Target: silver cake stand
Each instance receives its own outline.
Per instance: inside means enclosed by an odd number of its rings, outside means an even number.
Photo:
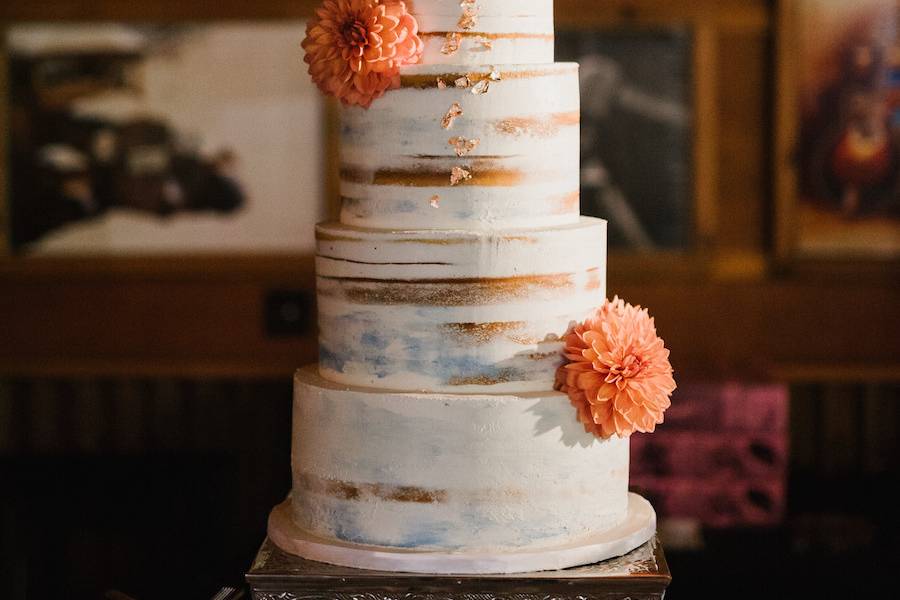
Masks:
[[[282,551],[269,540],[264,542],[247,577],[253,600],[574,600],[662,600],[671,578],[661,545],[653,538],[644,544],[622,556],[594,564],[565,570],[499,575],[440,575],[410,574],[354,569],[307,560]]]

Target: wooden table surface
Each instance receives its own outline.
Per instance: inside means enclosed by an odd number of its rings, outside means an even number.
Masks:
[[[591,565],[558,571],[502,575],[442,575],[410,574],[352,569],[306,560],[283,552],[266,538],[247,576],[254,600],[523,600],[646,600],[662,598],[671,578],[661,544],[655,538],[626,555]]]

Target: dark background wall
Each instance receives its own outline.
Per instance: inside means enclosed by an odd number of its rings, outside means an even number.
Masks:
[[[267,512],[289,489],[291,371],[315,358],[311,256],[231,256],[16,258],[0,255],[0,598],[99,598],[114,588],[141,600],[210,597],[219,586],[239,582],[264,535]],[[687,27],[692,39],[695,114],[691,180],[695,214],[689,251],[649,255],[613,254],[609,262],[609,291],[651,308],[672,354],[679,381],[777,381],[790,386],[790,456],[786,519],[773,528],[706,529],[701,548],[667,547],[675,578],[669,597],[686,598],[712,591],[733,597],[796,596],[843,592],[849,595],[888,581],[898,567],[898,428],[900,424],[900,287],[896,265],[852,263],[793,263],[780,251],[776,236],[781,142],[776,137],[779,59],[776,46],[780,3],[762,1],[556,0],[559,27]],[[21,21],[271,19],[306,17],[316,2],[295,0],[123,3],[110,0],[55,0],[0,4],[0,26]],[[285,302],[304,307],[299,324],[280,321]],[[321,142],[334,163],[334,147],[329,137]]]

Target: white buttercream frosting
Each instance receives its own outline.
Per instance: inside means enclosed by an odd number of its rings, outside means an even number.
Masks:
[[[295,378],[292,463],[294,484],[292,496],[295,523],[314,534],[358,543],[402,547],[466,550],[540,547],[574,539],[616,526],[626,515],[628,476],[628,438],[600,440],[584,432],[566,396],[552,391],[514,395],[452,395],[392,392],[336,385],[320,378],[311,367],[298,372]]]

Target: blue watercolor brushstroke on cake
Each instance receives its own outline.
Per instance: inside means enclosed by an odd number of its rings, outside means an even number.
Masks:
[[[396,212],[401,213],[412,213],[417,211],[417,207],[412,201],[408,200],[404,200],[396,205]]]
[[[378,334],[372,331],[365,331],[360,338],[361,345],[366,348],[369,348],[377,350],[385,350],[390,344],[390,340],[386,337]]]
[[[402,539],[397,545],[402,548],[440,547],[452,550],[456,549],[460,546],[448,542],[448,534],[456,530],[459,526],[452,526],[447,523],[436,522],[427,524],[419,523],[415,524],[415,528],[405,534]]]
[[[411,374],[424,376],[436,383],[446,383],[452,381],[487,381],[502,382],[547,380],[551,384],[560,359],[552,350],[561,350],[562,341],[552,344],[542,343],[539,348],[529,345],[514,354],[499,357],[490,345],[460,343],[442,329],[440,323],[421,323],[414,319],[404,324],[408,327],[403,329],[388,326],[371,311],[358,311],[333,317],[326,315],[320,316],[320,329],[325,332],[341,332],[334,340],[325,335],[320,339],[320,359],[323,367],[334,372],[363,374],[380,380],[395,375]]]
[[[338,503],[332,508],[328,520],[332,523],[333,533],[338,539],[357,544],[406,548],[416,548],[439,547],[452,550],[458,547],[447,538],[460,526],[443,521],[432,521],[424,520],[414,523],[406,523],[407,531],[396,531],[391,539],[381,538],[365,533],[369,526],[370,515],[368,511],[363,511],[348,501]]]
[[[319,344],[319,362],[320,366],[333,371],[339,372],[343,372],[346,360],[336,353],[331,351],[328,347],[323,344]]]

